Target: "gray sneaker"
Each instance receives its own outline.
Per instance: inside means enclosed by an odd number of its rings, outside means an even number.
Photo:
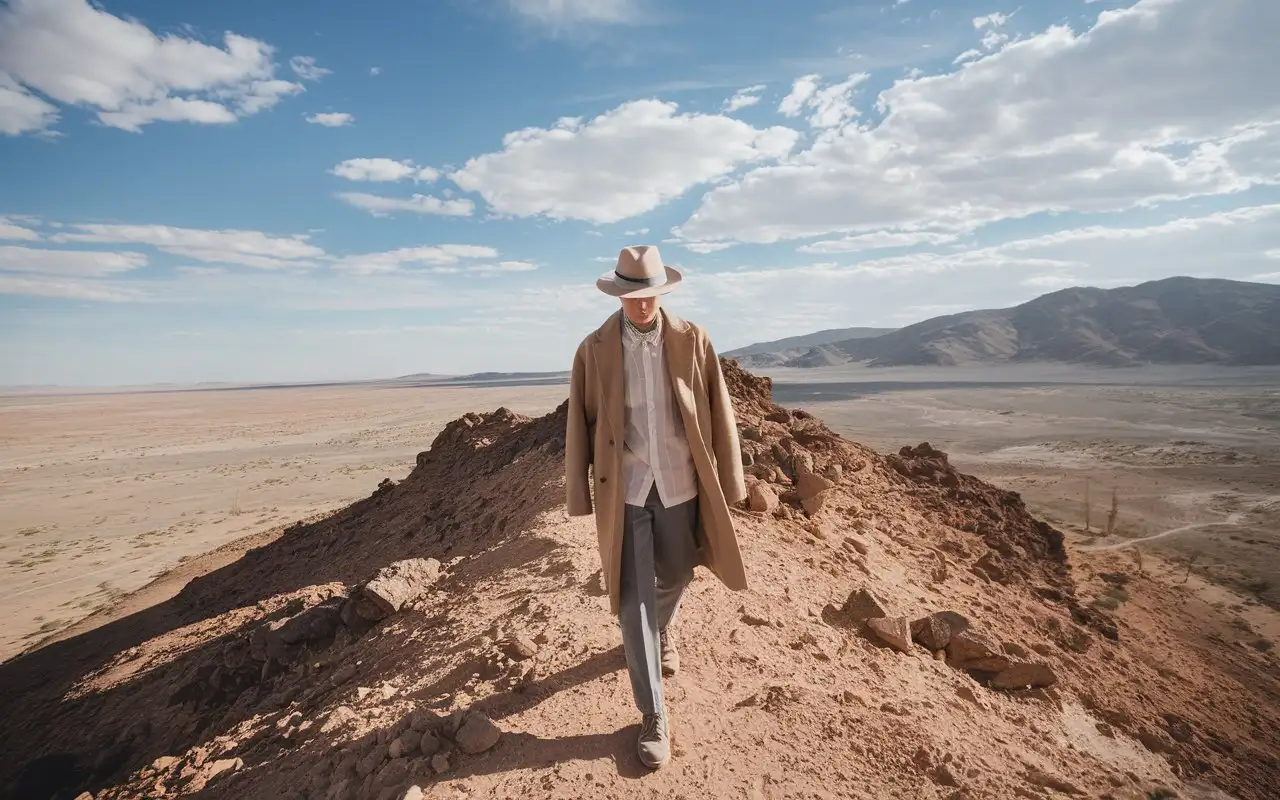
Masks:
[[[638,754],[641,761],[645,766],[651,769],[656,769],[664,765],[670,758],[669,731],[666,716],[661,714],[643,714],[640,734],[638,740]]]
[[[679,653],[675,643],[666,630],[662,630],[660,634],[660,647],[661,653],[660,658],[662,674],[666,676],[673,676],[678,673],[680,662]]]

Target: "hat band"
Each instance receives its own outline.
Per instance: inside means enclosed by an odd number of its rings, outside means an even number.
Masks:
[[[616,278],[631,284],[648,287],[665,284],[666,280],[665,274],[660,277],[651,277],[635,278],[626,276],[615,270],[615,274]]]

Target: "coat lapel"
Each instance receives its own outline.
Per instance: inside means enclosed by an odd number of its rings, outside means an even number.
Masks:
[[[624,436],[625,411],[624,407],[623,364],[621,325],[621,308],[604,323],[598,331],[594,347],[601,404],[604,410],[608,425],[615,439],[621,441]]]
[[[687,429],[697,430],[697,418],[694,391],[695,363],[693,348],[692,328],[679,318],[662,311],[665,326],[664,335],[664,348],[667,360],[669,379]]]

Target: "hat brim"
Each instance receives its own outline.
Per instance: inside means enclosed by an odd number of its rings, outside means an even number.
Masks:
[[[680,271],[670,266],[664,266],[666,274],[666,281],[661,285],[637,288],[633,288],[617,278],[615,272],[611,271],[606,273],[597,279],[596,285],[599,290],[608,295],[621,298],[635,298],[656,296],[670,292],[678,286],[682,280],[682,275]]]

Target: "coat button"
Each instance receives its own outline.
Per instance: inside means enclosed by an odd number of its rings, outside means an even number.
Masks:
[[[599,480],[601,484],[607,482],[607,476],[601,476]]]
[[[610,439],[608,443],[609,445],[610,446],[614,446],[614,440],[612,439]]]

